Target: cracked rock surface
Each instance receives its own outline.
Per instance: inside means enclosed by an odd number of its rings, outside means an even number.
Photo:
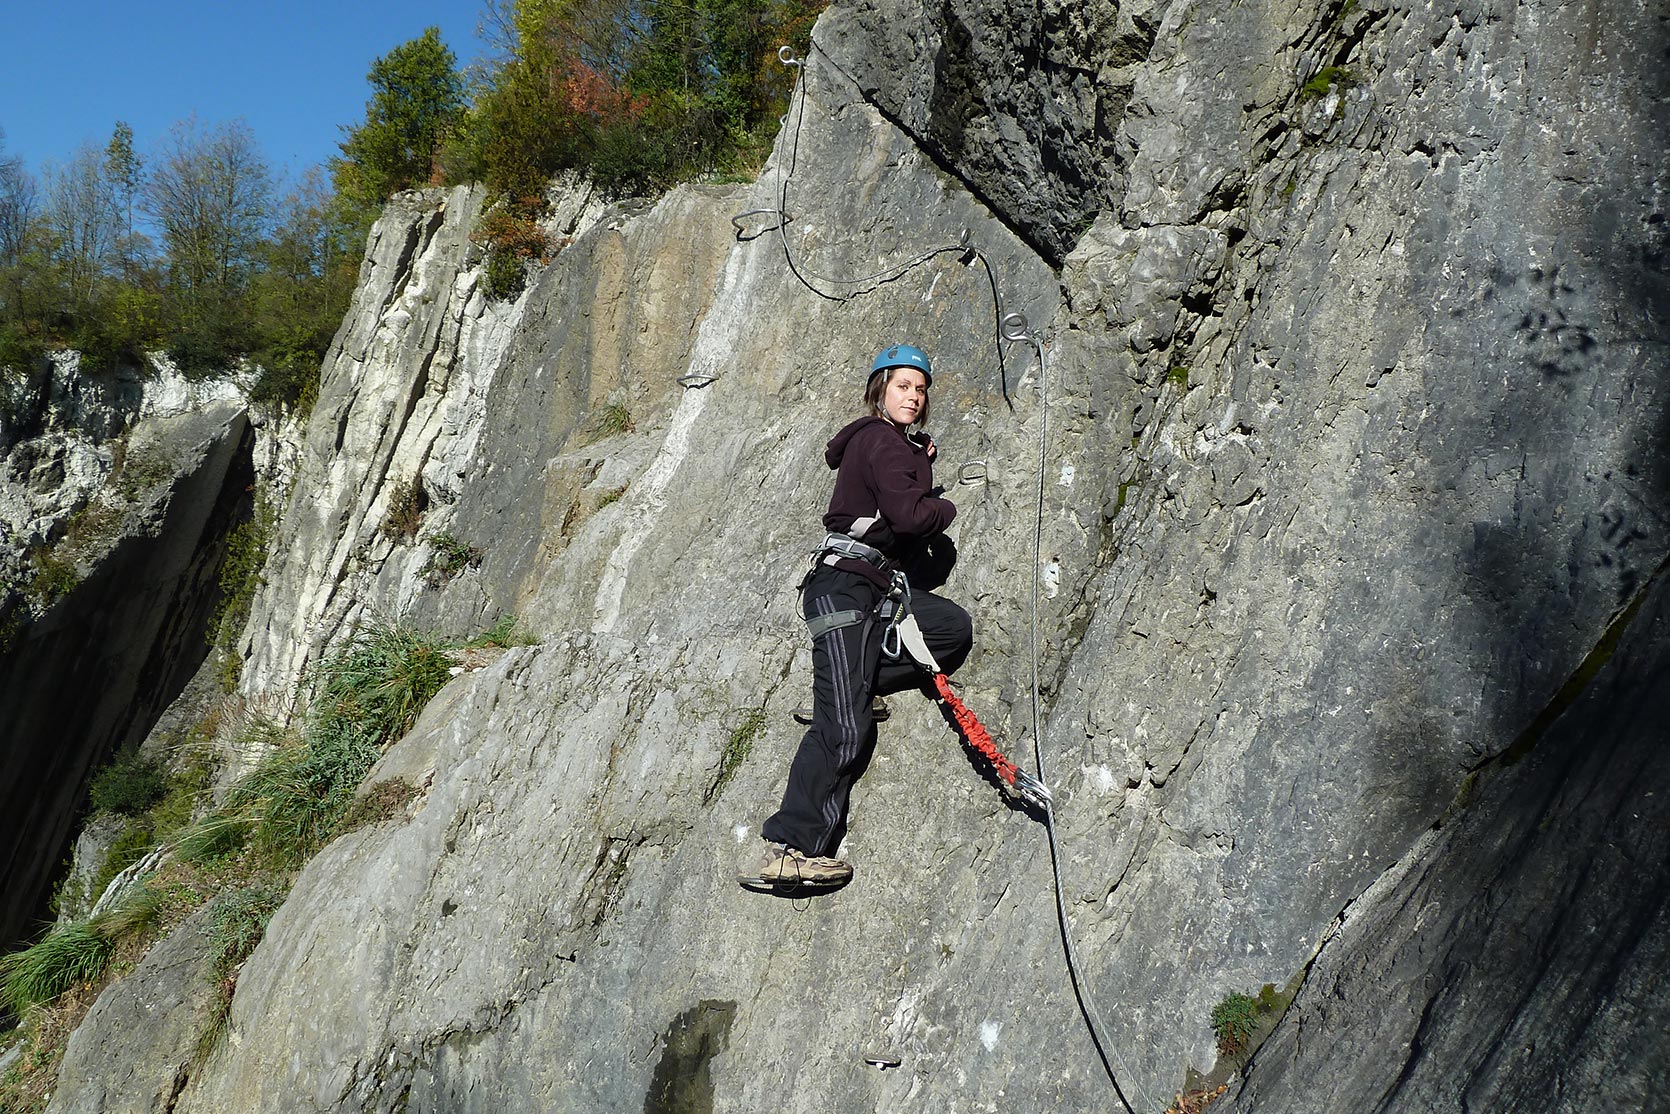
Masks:
[[[779,793],[811,677],[792,592],[829,488],[821,445],[853,411],[871,352],[902,339],[935,358],[934,422],[960,559],[944,589],[975,615],[964,700],[1030,766],[1030,595],[1037,576],[1045,775],[1054,791],[1068,922],[1127,1097],[1156,1112],[1214,1062],[1213,1004],[1303,975],[1293,1011],[1222,1100],[1238,1110],[1425,1109],[1459,1101],[1534,1105],[1537,1086],[1574,1110],[1649,1100],[1665,1050],[1661,884],[1628,889],[1624,865],[1658,859],[1655,757],[1643,749],[1664,645],[1660,601],[1669,534],[1664,18],[1630,4],[1054,3],[1023,11],[975,0],[863,0],[825,14],[779,149],[755,185],[682,187],[651,206],[575,206],[574,240],[513,305],[482,300],[468,234],[481,200],[469,190],[398,198],[374,233],[356,309],[339,337],[247,644],[246,695],[281,689],[358,618],[379,613],[465,635],[511,612],[543,637],[453,681],[374,774],[426,786],[403,815],[337,840],[308,867],[239,978],[229,1045],[181,1095],[178,1110],[1041,1110],[1115,1107],[1064,968],[1043,826],[998,796],[925,700],[899,697],[853,803],[850,887],[799,905],[739,891],[732,872]],[[414,537],[383,530],[398,479],[419,479],[427,504]],[[484,550],[479,562],[444,580],[425,572],[441,530]],[[1577,946],[1597,897],[1615,906],[1599,970]],[[1024,311],[1047,355],[994,341],[998,311]],[[1589,881],[1549,882],[1587,846],[1605,861]],[[1571,993],[1594,1010],[1581,1034],[1559,1004]],[[902,1062],[884,1073],[863,1060],[878,1047]],[[783,174],[790,221],[774,230]]]

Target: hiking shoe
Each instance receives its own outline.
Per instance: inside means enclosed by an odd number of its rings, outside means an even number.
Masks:
[[[887,720],[890,716],[890,708],[884,700],[878,697],[872,703],[872,717],[874,722],[879,723]],[[793,710],[793,718],[798,722],[804,725],[810,725],[813,720],[813,709],[809,707],[798,707]]]
[[[822,856],[809,856],[787,845],[766,841],[761,854],[742,868],[737,875],[740,884],[750,887],[787,888],[802,887],[823,889],[838,887],[850,881],[853,871],[851,865],[839,859]]]

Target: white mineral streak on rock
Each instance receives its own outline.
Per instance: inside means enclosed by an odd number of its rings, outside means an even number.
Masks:
[[[164,352],[150,353],[156,372],[143,382],[143,398],[139,411],[140,418],[157,418],[198,411],[216,402],[244,401],[258,374],[254,368],[245,366],[223,376],[201,379],[189,379],[179,372]]]
[[[619,619],[626,586],[634,558],[655,529],[667,502],[668,486],[691,451],[691,437],[697,421],[740,346],[742,332],[749,320],[748,306],[758,254],[733,250],[726,259],[724,276],[713,307],[701,323],[688,365],[691,376],[715,376],[715,382],[705,387],[686,389],[679,401],[664,439],[652,463],[624,496],[626,529],[607,559],[594,600],[592,630],[599,633],[613,631]]]
[[[692,429],[710,397],[706,390],[688,390],[680,400],[661,448],[642,478],[629,489],[628,496],[632,501],[625,511],[627,522],[625,534],[608,557],[595,599],[592,629],[599,633],[612,631],[619,617],[622,599],[633,559],[653,530],[660,513],[665,507],[667,486],[690,451]]]
[[[985,1020],[981,1022],[979,1031],[981,1044],[990,1053],[996,1049],[1003,1027],[1003,1023],[990,1020]]]

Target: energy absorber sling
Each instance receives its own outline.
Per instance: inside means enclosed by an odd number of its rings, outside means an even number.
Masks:
[[[948,678],[937,663],[910,608],[910,590],[906,575],[878,550],[843,534],[829,533],[811,558],[814,567],[843,558],[860,559],[891,575],[891,587],[883,602],[888,614],[881,652],[894,661],[906,655],[929,674],[941,701],[945,704],[968,744],[988,761],[1005,786],[1023,800],[1046,811],[1053,800],[1046,786],[1003,754],[987,729],[953,692]],[[831,630],[864,621],[865,612],[854,609],[808,618],[809,631],[814,639]]]

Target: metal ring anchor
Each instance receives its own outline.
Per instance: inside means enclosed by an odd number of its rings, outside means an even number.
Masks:
[[[988,466],[985,460],[974,460],[963,464],[958,468],[957,482],[961,485],[975,486],[986,483],[988,479]]]
[[[1030,329],[1028,321],[1025,315],[1017,311],[1013,311],[1004,315],[1000,323],[1003,339],[1007,341],[1027,341],[1036,343],[1037,338]]]
[[[785,44],[778,49],[777,56],[781,64],[794,67],[803,67],[803,61],[796,56],[792,46]]]

